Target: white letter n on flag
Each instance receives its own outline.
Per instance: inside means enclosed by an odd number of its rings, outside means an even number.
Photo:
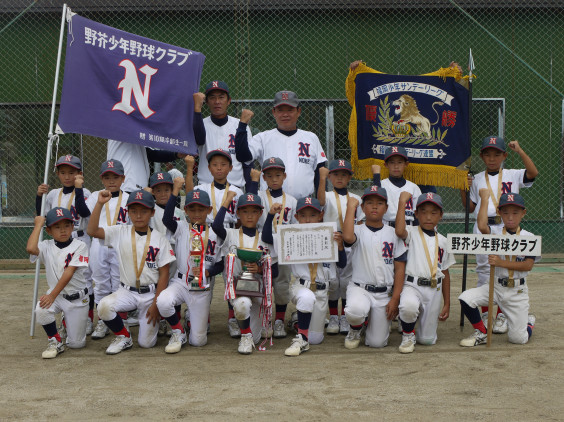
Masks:
[[[119,110],[129,115],[136,109],[131,105],[132,93],[135,98],[139,111],[146,119],[155,113],[149,106],[149,101],[151,77],[159,70],[146,65],[143,66],[138,70],[145,75],[145,79],[144,90],[142,90],[134,63],[127,59],[123,59],[118,66],[125,68],[125,75],[118,85],[118,89],[122,89],[122,97],[120,102],[114,105],[111,111]]]

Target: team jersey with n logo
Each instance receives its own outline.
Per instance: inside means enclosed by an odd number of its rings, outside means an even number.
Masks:
[[[411,276],[431,279],[431,272],[419,231],[419,226],[406,226],[408,234],[405,242],[408,247],[406,270],[405,274]],[[456,263],[454,255],[447,252],[447,240],[443,235],[436,233],[439,241],[438,256],[438,263],[436,277],[439,278],[445,276],[441,270],[446,270],[452,265]],[[423,235],[426,242],[430,258],[434,264],[435,236],[430,236],[424,233]]]
[[[327,159],[318,138],[314,133],[298,129],[296,133],[290,136],[284,135],[277,128],[257,134],[249,143],[249,148],[253,157],[261,163],[266,159],[272,157],[278,157],[282,159],[285,165],[286,178],[283,185],[283,190],[296,198],[301,198],[312,194],[314,190],[314,176],[317,165],[326,161]],[[260,190],[267,190],[267,184],[262,178]]]
[[[119,197],[112,197],[108,203],[109,205],[109,216],[112,223],[116,212],[116,207],[119,207],[119,211],[117,211],[117,219],[114,225],[125,225],[130,224],[127,207],[128,193],[122,192],[121,204],[118,204]],[[102,191],[94,191],[86,202],[86,204],[91,212],[92,212],[98,200],[99,194]],[[99,227],[104,228],[108,227],[106,213],[106,208],[105,204],[102,208],[99,221]]]
[[[520,189],[526,187],[531,187],[533,182],[526,182],[524,181],[526,169],[503,169],[502,176],[501,194],[510,193],[519,193]],[[481,202],[479,192],[482,188],[487,189],[486,176],[486,172],[481,172],[476,175],[470,188],[470,200],[476,204],[476,207],[474,213],[477,217]],[[499,177],[499,173],[492,175],[488,175],[491,187],[496,200],[499,201],[498,193]],[[488,205],[488,217],[496,217],[496,208],[490,197]]]
[[[73,294],[86,288],[86,281],[84,276],[84,272],[88,267],[89,262],[88,249],[87,245],[83,242],[77,239],[73,239],[69,245],[63,248],[58,247],[53,239],[49,240],[44,240],[38,244],[39,255],[30,255],[30,260],[33,264],[38,258],[44,263],[49,292],[56,286],[63,273],[68,266],[77,267],[70,281],[64,288],[61,293],[66,294]]]
[[[392,286],[394,281],[394,259],[403,255],[407,249],[403,240],[397,237],[393,228],[387,225],[375,230],[363,224],[354,226],[354,232],[356,236],[356,240],[351,246],[351,252],[349,256],[352,268],[352,282],[376,285],[380,287],[387,286]]]
[[[117,225],[104,228],[105,236],[104,245],[112,248],[117,251],[119,263],[120,281],[124,284],[134,287],[136,286],[136,274],[134,265],[131,233],[132,225]],[[166,237],[156,230],[152,230],[150,241],[143,270],[140,277],[140,285],[144,286],[157,283],[159,278],[159,268],[176,260],[175,255],[169,242]],[[146,235],[140,235],[135,231],[135,237],[137,257],[137,265],[141,264],[146,241]]]
[[[405,217],[406,221],[414,221],[415,217],[414,218],[415,204],[417,203],[417,199],[421,193],[420,188],[415,184],[407,180],[404,186],[400,187],[395,185],[387,178],[381,181],[381,186],[386,189],[386,192],[388,196],[388,209],[382,219],[386,222],[391,222],[395,223],[400,196],[403,191],[409,192],[412,196],[406,205],[405,212]]]
[[[291,195],[285,192],[285,201],[282,220],[282,224],[297,224],[297,221],[295,219],[295,212],[297,203],[297,199]],[[259,191],[259,196],[261,199],[264,209],[257,226],[258,226],[259,231],[262,231],[267,216],[271,208],[266,191]],[[282,204],[283,200],[283,196],[275,197],[271,196],[272,203],[274,204],[278,203]],[[277,213],[274,218],[275,221],[279,221],[280,213]]]
[[[236,195],[232,202],[227,209],[224,221],[224,227],[233,227],[237,221],[236,211],[238,199],[243,193],[242,190],[235,186],[229,185],[229,191],[235,191]],[[225,193],[225,189],[219,189],[214,183],[215,209],[209,213],[205,222],[211,226],[214,220],[216,214],[222,206],[223,198]],[[195,187],[194,190],[201,190],[206,192],[210,198],[212,207],[214,203],[214,198],[212,198],[211,183],[205,183]]]
[[[54,208],[59,206],[61,207],[68,208],[68,204],[71,197],[73,198],[71,204],[70,209],[73,220],[73,230],[77,231],[81,230],[86,231],[88,220],[81,217],[79,214],[75,204],[76,198],[72,195],[74,191],[67,193],[63,193],[60,197],[60,205],[59,202],[59,197],[60,193],[63,189],[61,188],[50,190],[47,195],[45,205],[45,213]],[[86,202],[91,195],[91,192],[87,189],[83,188],[84,198]]]
[[[174,247],[175,244],[175,240],[172,235],[172,231],[171,233],[166,227],[163,222],[164,208],[156,204],[155,205],[155,215],[151,218],[149,226],[157,230],[162,234],[164,234],[169,241]],[[175,207],[174,214],[174,220],[178,223],[181,221],[186,221],[185,214],[179,208]]]

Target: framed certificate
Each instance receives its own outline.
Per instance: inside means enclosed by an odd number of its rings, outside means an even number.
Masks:
[[[278,255],[278,265],[284,265],[306,263],[331,262],[338,262],[338,243],[332,239],[337,227],[336,222],[322,223],[278,225],[278,236],[276,236]]]

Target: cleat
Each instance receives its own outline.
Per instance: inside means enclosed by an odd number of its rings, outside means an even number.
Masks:
[[[494,322],[492,332],[496,334],[502,334],[507,333],[508,329],[507,319],[505,315],[503,313],[499,313],[496,318]]]
[[[62,322],[61,324],[58,328],[58,331],[59,335],[61,338],[63,340],[67,338],[67,333],[65,325]]]
[[[329,322],[329,323],[326,330],[327,334],[331,334],[332,335],[338,334],[340,330],[339,325],[339,319],[338,315],[330,315]]]
[[[534,327],[536,322],[536,318],[533,314],[529,314],[528,317],[528,325],[531,325],[529,326]]]
[[[292,330],[297,333],[298,329],[297,328],[298,317],[297,316],[297,312],[293,312],[291,315],[290,319],[287,323],[288,330]]]
[[[274,325],[273,334],[274,338],[284,338],[287,336],[287,332],[285,331],[284,322],[283,320],[277,319],[279,320],[275,320]]]
[[[460,341],[460,346],[467,347],[473,347],[478,345],[485,344],[487,341],[487,333],[482,333],[479,329],[475,329],[472,335]]]
[[[411,333],[403,333],[402,336],[402,341],[399,347],[399,352],[404,354],[411,353],[414,351],[416,340],[415,334],[413,332]]]
[[[241,337],[238,348],[238,352],[241,354],[247,355],[252,353],[255,346],[253,340],[252,333],[247,333],[249,334],[242,334]]]
[[[91,338],[95,340],[97,339],[101,339],[108,335],[110,331],[109,329],[103,321],[103,320],[99,319],[95,328],[93,332],[92,333]]]
[[[92,334],[93,330],[93,321],[89,318],[87,319],[86,330],[86,334],[87,336]]]
[[[128,316],[126,322],[128,327],[138,326],[139,324],[139,311],[140,310],[136,309],[128,312]]]
[[[118,354],[124,350],[132,348],[133,343],[131,337],[127,337],[124,335],[120,335],[115,338],[107,349],[105,354],[112,355]]]
[[[273,336],[273,331],[272,326],[269,326],[268,328],[268,332],[263,326],[261,329],[261,338],[265,339]]]
[[[339,319],[339,330],[340,334],[344,334],[345,335],[349,332],[350,328],[350,325],[347,320],[345,315],[341,315]]]
[[[182,346],[187,343],[187,337],[185,333],[178,329],[172,329],[172,335],[167,346],[165,348],[165,352],[170,354],[177,353],[181,350]]]
[[[292,343],[285,351],[285,356],[299,356],[303,352],[309,351],[309,342],[303,339],[303,337],[299,334],[292,339]]]
[[[488,328],[487,327],[488,319],[488,312],[484,312],[481,316],[482,321],[484,325],[484,327]],[[495,321],[494,322],[495,324]]]
[[[229,333],[232,338],[236,338],[241,337],[241,333],[240,328],[235,318],[230,318],[228,321],[228,325]]]
[[[58,341],[55,337],[53,337],[49,339],[49,343],[47,348],[42,354],[42,358],[45,359],[50,359],[54,358],[59,355],[59,354],[64,352],[65,348],[63,343]]]
[[[345,339],[344,346],[348,349],[353,349],[358,347],[360,343],[360,330],[358,330],[350,329]]]

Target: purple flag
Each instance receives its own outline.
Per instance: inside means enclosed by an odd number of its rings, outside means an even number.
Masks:
[[[193,93],[198,92],[205,55],[198,52],[174,46],[132,34],[74,15],[68,31],[63,85],[57,133],[78,133],[195,155],[197,151],[193,133]]]

